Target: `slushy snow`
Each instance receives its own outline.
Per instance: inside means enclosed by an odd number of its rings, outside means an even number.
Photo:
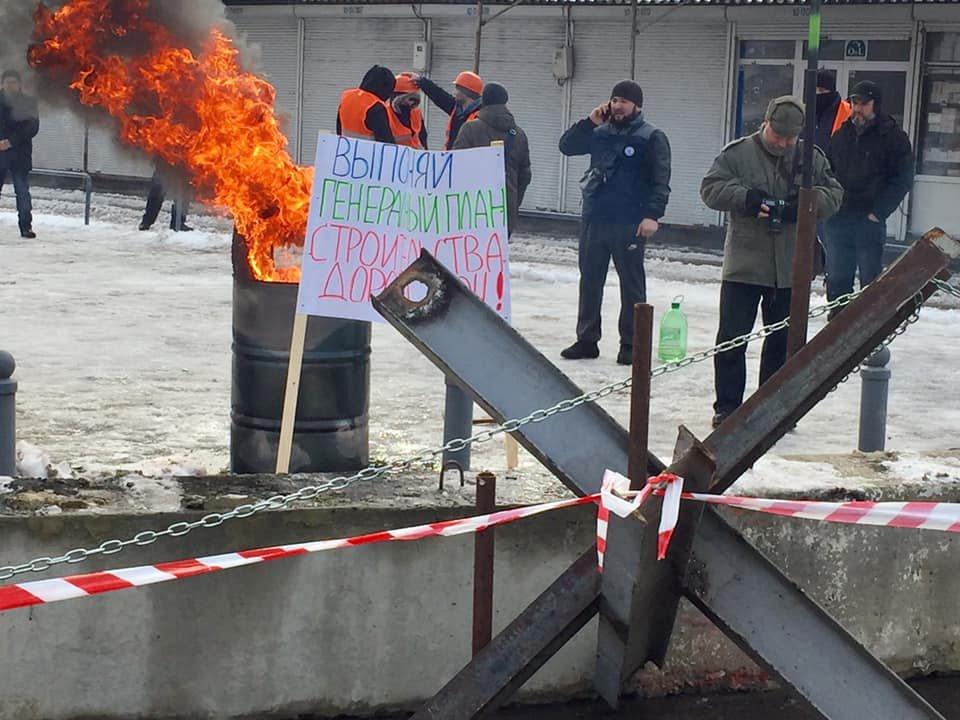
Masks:
[[[33,476],[133,472],[156,476],[214,473],[228,468],[229,453],[231,337],[231,222],[215,215],[191,215],[192,233],[170,233],[167,206],[152,231],[137,231],[143,200],[126,196],[95,195],[92,225],[82,225],[82,196],[74,191],[35,190],[36,241],[23,240],[18,235],[12,194],[8,185],[0,201],[0,347],[13,353],[17,361],[20,474]],[[619,295],[615,272],[610,271],[603,317],[606,332],[598,361],[561,361],[559,351],[574,339],[578,282],[575,241],[521,235],[511,242],[514,326],[586,391],[629,376],[629,369],[615,365]],[[960,313],[953,302],[941,300],[892,345],[887,449],[915,453],[958,447],[956,432],[960,422],[956,349],[960,343]],[[442,444],[443,375],[391,327],[378,323],[373,332],[370,419],[372,458],[399,459]],[[648,245],[648,291],[658,321],[674,297],[681,296],[689,322],[689,352],[694,353],[713,346],[716,336],[720,270],[718,254],[659,249],[655,240]],[[783,457],[848,452],[856,447],[860,381],[855,375],[816,407],[757,467],[767,483],[772,473],[788,472]],[[650,448],[662,457],[670,457],[680,423],[702,438],[709,433],[713,398],[713,367],[709,360],[653,381]],[[501,441],[474,447],[474,467],[502,472],[506,461]],[[603,399],[601,406],[626,425],[630,398],[624,393]],[[748,394],[756,387],[760,344],[748,349]],[[809,464],[789,474],[807,473],[814,485],[828,483],[825,469]],[[521,471],[542,472],[535,458],[521,452]],[[159,488],[157,502],[170,503],[172,488]],[[818,283],[812,304],[825,303]],[[825,320],[811,322],[811,332],[819,331]]]

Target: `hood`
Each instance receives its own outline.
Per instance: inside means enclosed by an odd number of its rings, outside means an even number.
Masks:
[[[840,94],[835,91],[833,92],[817,95],[816,100],[816,117],[819,119],[823,117],[825,113],[837,107],[841,99]]]
[[[376,95],[381,99],[385,101],[390,99],[395,88],[396,80],[392,71],[385,67],[378,65],[373,65],[364,76],[359,87],[363,90],[370,92]]]
[[[508,106],[502,104],[485,106],[480,109],[478,117],[495,129],[501,131],[507,131],[517,126],[514,117],[507,107]]]

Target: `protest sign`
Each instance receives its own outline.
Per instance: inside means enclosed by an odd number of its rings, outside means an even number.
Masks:
[[[504,147],[478,148],[453,152],[434,152],[352,138],[323,135],[319,140],[298,300],[298,313],[368,321],[382,320],[369,299],[381,292],[426,248],[488,305],[509,321],[510,313]]]

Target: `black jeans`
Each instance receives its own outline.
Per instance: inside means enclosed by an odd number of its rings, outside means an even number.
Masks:
[[[644,261],[645,240],[637,235],[638,224],[611,224],[585,223],[582,229],[579,244],[579,264],[580,276],[577,336],[579,341],[597,343],[601,337],[601,310],[604,288],[611,256],[620,280],[621,309],[619,319],[620,343],[631,347],[633,339],[633,304],[646,302],[646,291]]]
[[[18,215],[19,232],[24,233],[32,230],[32,200],[29,185],[29,174],[27,170],[18,169],[0,168],[0,191],[8,174],[12,175],[12,180],[16,198],[16,206]]]
[[[717,340],[719,344],[751,332],[755,323],[758,303],[761,309],[762,318],[764,326],[779,322],[789,316],[791,293],[790,289],[768,287],[737,282],[723,281],[721,285],[719,330]],[[717,414],[725,417],[742,405],[746,382],[746,346],[714,356],[716,400],[713,408]],[[786,360],[788,331],[785,329],[767,337],[764,341],[761,355],[760,378],[761,385],[783,366]]]
[[[141,224],[147,226],[152,226],[157,219],[165,199],[165,189],[163,184],[159,177],[155,174],[151,181],[145,209]],[[178,207],[176,198],[171,207],[170,229],[175,229]],[[186,217],[189,206],[189,202],[184,198],[182,201],[182,222],[186,224]]]

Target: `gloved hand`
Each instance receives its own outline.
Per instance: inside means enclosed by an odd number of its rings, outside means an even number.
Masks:
[[[794,223],[798,220],[799,198],[793,198],[788,200],[782,211],[782,218],[785,222]]]
[[[744,213],[748,216],[755,217],[759,214],[765,195],[763,191],[754,188],[747,191],[744,207]]]

